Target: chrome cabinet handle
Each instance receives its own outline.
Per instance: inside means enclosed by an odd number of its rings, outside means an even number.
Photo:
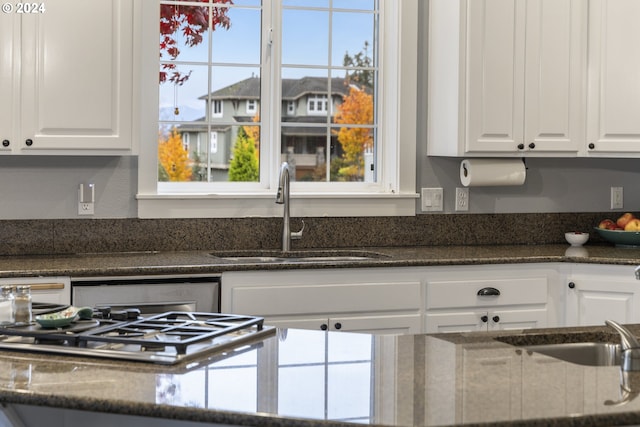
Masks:
[[[498,296],[501,294],[499,290],[493,287],[486,287],[479,290],[478,289],[477,295],[480,296]]]

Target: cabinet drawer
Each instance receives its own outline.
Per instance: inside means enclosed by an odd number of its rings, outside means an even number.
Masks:
[[[236,287],[231,290],[232,307],[233,313],[239,313],[264,316],[301,314],[330,313],[377,312],[390,311],[419,311],[421,307],[420,281],[399,283],[374,283],[318,285],[309,284],[280,286],[274,285],[250,286]]]
[[[524,278],[508,278],[477,280],[461,280],[433,281],[427,283],[426,300],[426,309],[434,309],[512,305],[537,304],[547,304],[547,276]],[[484,288],[494,288],[499,291],[500,295],[484,296],[479,296],[477,292]]]

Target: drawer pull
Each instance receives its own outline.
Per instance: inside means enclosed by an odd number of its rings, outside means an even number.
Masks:
[[[487,323],[488,321],[488,317],[487,315],[483,315],[481,318],[481,320],[483,323]]]
[[[495,316],[491,319],[496,323],[498,323],[500,321],[500,317],[496,315],[497,316]]]
[[[479,296],[499,296],[501,292],[497,289],[492,287],[486,287],[481,289],[477,292],[478,297]]]

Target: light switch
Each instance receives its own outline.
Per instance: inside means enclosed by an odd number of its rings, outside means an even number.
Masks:
[[[421,188],[421,210],[434,212],[435,211],[443,211],[443,188]]]
[[[91,184],[80,184],[80,188],[79,195],[80,193],[80,198],[79,202],[84,203],[93,203],[94,201],[94,184],[90,183]]]

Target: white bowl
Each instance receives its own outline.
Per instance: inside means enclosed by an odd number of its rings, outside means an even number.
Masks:
[[[566,257],[588,257],[589,255],[588,251],[585,247],[579,246],[571,246],[566,249],[565,254]]]
[[[589,238],[589,234],[588,233],[576,232],[568,232],[566,233],[565,234],[565,238],[568,243],[572,246],[580,246],[587,242]]]

